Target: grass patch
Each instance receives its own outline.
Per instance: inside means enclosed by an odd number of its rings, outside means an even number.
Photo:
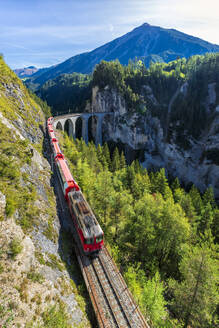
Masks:
[[[58,269],[59,271],[63,271],[65,268],[63,264],[58,258],[56,255],[52,254],[48,254],[50,260],[46,262],[46,266],[47,265],[53,268],[54,269]]]
[[[42,253],[38,251],[35,251],[35,256],[40,264],[45,265],[46,263],[46,261],[45,261]]]
[[[15,287],[20,294],[20,296],[21,300],[26,302],[27,304],[28,300],[27,290],[28,284],[29,282],[27,278],[24,278],[20,286],[21,287],[17,286]]]
[[[59,303],[53,306],[48,308],[44,313],[43,311],[42,317],[44,324],[44,325],[40,327],[48,328],[70,328],[73,326],[68,323],[68,319],[69,320],[66,310],[65,305],[61,302],[59,302]]]
[[[5,305],[0,304],[0,323],[3,325],[0,327],[5,328],[9,327],[9,324],[13,322],[14,318],[13,309],[10,308],[10,306],[8,307]]]
[[[19,253],[20,254],[22,251],[23,247],[20,240],[16,238],[12,240],[9,246],[9,254],[13,260],[14,259],[15,259]]]
[[[49,218],[47,227],[44,231],[43,234],[50,240],[54,242],[58,241],[57,240],[58,235],[57,234],[56,230],[54,228],[53,224],[53,220],[50,218]]]
[[[37,272],[36,273],[32,267],[31,269],[27,274],[27,278],[33,282],[36,282],[41,283],[45,280],[44,279],[43,275]]]

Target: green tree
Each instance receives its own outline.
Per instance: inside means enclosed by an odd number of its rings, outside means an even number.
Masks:
[[[120,169],[120,157],[119,152],[117,147],[116,147],[113,153],[112,162],[112,172],[114,172]]]
[[[121,152],[120,161],[120,168],[122,169],[127,167],[125,156],[123,151]]]
[[[160,171],[155,173],[156,174],[151,175],[151,180],[152,190],[153,192],[157,192],[161,193],[164,197],[166,199],[172,197],[172,193],[170,188],[168,185],[168,181],[166,177],[165,170],[163,167]]]
[[[103,160],[105,164],[106,162],[107,167],[106,165],[106,169],[109,168],[111,168],[111,161],[109,148],[107,143],[105,141],[103,148],[102,153],[105,159]]]
[[[164,298],[164,294],[165,290],[164,285],[161,281],[160,276],[158,272],[156,272],[154,276],[150,279],[146,281],[144,285],[142,298],[144,309],[144,314],[149,317],[153,327],[164,327],[165,319],[166,319],[168,315],[165,307],[167,303],[166,302]]]
[[[180,183],[178,178],[176,177],[171,185],[171,188],[174,192],[176,189],[180,189]]]
[[[212,255],[212,251],[204,243],[200,246],[196,246],[190,247],[188,244],[185,250],[180,265],[180,270],[182,277],[182,282],[170,281],[170,287],[172,288],[174,296],[174,301],[171,307],[175,314],[184,321],[184,327],[211,328],[216,327],[216,309],[219,299],[217,290],[218,276],[218,267],[216,261]]]
[[[208,187],[203,196],[203,201],[204,205],[207,205],[207,203],[210,203],[213,208],[214,208],[216,204],[215,203],[214,192],[212,187]]]
[[[165,308],[167,303],[166,302],[163,295],[165,291],[164,285],[161,281],[159,273],[157,271],[151,279],[146,279],[145,274],[143,270],[139,269],[139,265],[135,267],[129,265],[128,269],[125,273],[125,278],[134,297],[136,301],[139,305],[142,312],[149,321],[150,327],[172,327],[169,323],[168,313]]]
[[[210,229],[212,224],[213,220],[214,213],[210,204],[211,203],[207,203],[205,207],[203,207],[199,221],[198,230],[198,232],[203,234],[205,231]]]
[[[98,213],[98,217],[103,224],[106,225],[108,220],[110,219],[110,215],[112,203],[112,195],[114,191],[114,189],[112,183],[112,173],[108,171],[104,171],[99,173],[97,177],[93,179],[92,198],[91,204],[93,208],[94,208],[96,213]]]
[[[202,211],[203,205],[202,200],[199,192],[197,188],[193,185],[189,193],[190,196],[192,200],[193,206],[194,206],[197,213],[199,216],[201,213],[201,209]]]

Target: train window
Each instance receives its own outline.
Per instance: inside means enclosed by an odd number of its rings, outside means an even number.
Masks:
[[[103,237],[104,236],[100,235],[96,237],[96,243],[98,243],[102,241]]]
[[[94,239],[92,238],[86,238],[85,240],[84,238],[84,243],[87,244],[93,244],[94,243]]]

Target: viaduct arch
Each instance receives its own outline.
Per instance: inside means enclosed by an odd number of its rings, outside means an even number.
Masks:
[[[70,114],[59,116],[54,117],[54,125],[55,129],[59,129],[67,132],[70,137],[77,138],[83,138],[86,143],[89,141],[93,140],[97,146],[98,144],[102,145],[102,126],[103,120],[106,115],[112,115],[115,113],[104,112],[106,113],[84,113]]]

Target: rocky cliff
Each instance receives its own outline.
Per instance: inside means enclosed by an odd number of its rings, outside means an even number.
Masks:
[[[67,327],[90,326],[85,314],[85,302],[78,293],[74,279],[75,265],[69,254],[73,245],[72,236],[64,232],[61,228],[56,207],[56,200],[52,185],[52,178],[50,166],[44,155],[49,151],[45,141],[45,118],[41,109],[30,96],[27,90],[16,76],[5,64],[2,58],[0,58],[0,327],[54,327]]]
[[[219,105],[216,100],[215,82],[208,85],[208,92],[205,99],[205,105],[211,116],[211,123],[206,125],[205,129],[198,138],[187,135],[182,136],[187,146],[183,148],[179,143],[177,137],[177,128],[180,124],[180,121],[173,123],[170,119],[171,111],[175,101],[179,97],[186,97],[188,83],[184,83],[181,87],[177,89],[170,99],[169,104],[166,104],[166,116],[165,120],[155,113],[148,110],[146,113],[137,112],[133,113],[128,110],[125,100],[117,91],[106,86],[103,90],[99,90],[98,87],[93,88],[92,109],[95,112],[114,112],[114,115],[106,118],[103,123],[103,135],[105,141],[111,141],[120,145],[122,144],[128,158],[131,159],[130,154],[138,154],[143,166],[149,169],[156,169],[164,167],[171,176],[177,177],[187,186],[193,183],[203,192],[209,185],[214,188],[216,198],[219,198]],[[151,102],[155,107],[159,108],[160,104],[154,95],[152,88],[148,85],[142,86],[141,95],[145,103]],[[171,134],[167,132],[171,129]]]

